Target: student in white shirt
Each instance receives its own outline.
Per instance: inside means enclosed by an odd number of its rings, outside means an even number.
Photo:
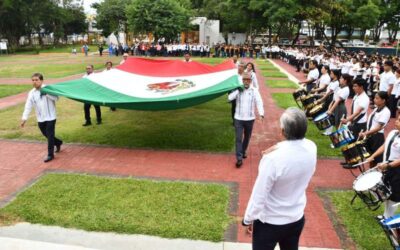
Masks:
[[[329,75],[329,68],[327,65],[323,65],[321,69],[321,75],[317,82],[319,84],[315,88],[311,90],[311,93],[317,93],[317,94],[325,91],[331,81],[331,79]]]
[[[339,84],[340,70],[332,70],[330,73],[331,82],[328,85],[326,93],[321,98],[317,100],[317,104],[324,103],[324,107],[328,107],[334,99],[334,96],[337,95],[338,90],[340,89]]]
[[[397,69],[395,73],[396,80],[394,84],[393,83],[393,88],[391,92],[390,101],[391,118],[395,118],[397,114],[398,104],[398,103],[400,99],[400,69]]]
[[[256,75],[255,68],[253,63],[250,62],[246,64],[245,72],[247,72],[251,74],[252,82],[252,87],[257,88],[255,89],[259,89],[258,81]]]
[[[242,224],[248,227],[247,232],[252,233],[253,241],[253,250],[273,250],[278,243],[281,250],[298,248],[299,238],[305,223],[304,212],[307,200],[306,197],[306,190],[315,171],[317,158],[317,148],[315,143],[305,138],[308,122],[304,112],[296,108],[289,108],[282,115],[280,119],[280,126],[284,140],[271,148],[263,152],[263,156],[259,164],[258,175],[254,185],[250,199],[248,203]]]
[[[386,172],[383,179],[384,183],[388,184],[391,188],[392,193],[388,200],[385,201],[385,206],[384,217],[387,218],[392,217],[395,213],[398,208],[394,205],[400,201],[400,135],[400,115],[396,120],[395,125],[395,129],[390,132],[387,137],[384,144],[374,153],[368,159],[368,161],[372,161],[378,156],[383,154],[383,162],[378,164],[378,167],[380,170]]]
[[[105,65],[106,67],[107,68],[102,71],[105,72],[111,70],[113,65],[111,61],[107,61]],[[116,111],[116,108],[114,107],[110,107],[111,112],[112,111]]]
[[[264,116],[263,102],[258,90],[251,86],[252,79],[249,72],[245,72],[242,76],[242,80],[244,85],[244,89],[236,90],[228,95],[228,100],[231,101],[236,100],[235,121],[234,121],[236,141],[236,167],[241,167],[243,158],[247,158],[246,152],[250,139],[252,132],[254,121],[256,117],[255,114],[255,107],[256,105],[261,120],[263,120]]]
[[[316,61],[315,60],[311,60],[309,64],[310,70],[307,77],[307,80],[301,82],[299,83],[305,85],[307,92],[310,92],[315,86],[315,84],[319,77],[319,72],[317,66],[318,66]]]
[[[346,117],[347,116],[347,112],[346,108],[345,103],[350,93],[349,87],[347,87],[351,84],[353,77],[348,74],[345,74],[340,77],[339,83],[340,88],[335,96],[335,93],[333,99],[333,100],[330,105],[327,112],[328,115],[333,115],[334,121],[334,125],[338,128],[340,124],[341,119]]]
[[[21,126],[23,128],[33,107],[35,109],[38,126],[43,135],[47,138],[48,146],[48,152],[47,156],[44,160],[44,162],[48,162],[54,159],[54,147],[56,147],[56,152],[60,152],[62,143],[64,143],[61,140],[55,137],[56,111],[55,103],[58,99],[58,97],[53,95],[45,94],[41,92],[41,88],[44,87],[43,82],[43,75],[39,73],[32,74],[33,89],[29,92],[22,117]]]
[[[388,98],[387,92],[380,91],[375,95],[374,99],[374,103],[376,107],[369,116],[367,122],[367,126],[366,131],[359,134],[361,140],[362,139],[366,138],[366,147],[368,151],[371,155],[381,147],[384,143],[384,129],[390,119],[390,111],[385,104],[388,102]],[[373,167],[378,163],[383,162],[383,155],[375,157],[374,161],[371,163],[371,167]]]
[[[393,86],[396,80],[396,78],[392,71],[393,62],[391,61],[385,61],[384,66],[384,71],[379,77],[380,81],[379,86],[379,91],[384,91],[388,92],[389,97],[390,96],[393,88]]]
[[[364,89],[366,82],[363,78],[357,78],[353,80],[352,86],[354,91],[356,95],[354,96],[351,108],[350,116],[346,118],[341,119],[342,124],[351,123],[350,130],[352,131],[353,135],[357,137],[361,131],[365,131],[367,124],[367,113],[369,106],[369,98]]]

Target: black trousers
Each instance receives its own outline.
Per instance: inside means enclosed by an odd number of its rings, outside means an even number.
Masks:
[[[253,237],[252,244],[253,250],[274,250],[278,243],[281,250],[297,250],[299,243],[299,239],[305,223],[304,215],[299,221],[292,223],[284,225],[274,225],[262,222],[258,220],[254,221],[253,226]]]
[[[397,103],[399,99],[400,98],[395,98],[395,95],[390,95],[389,98],[389,105],[388,105],[391,112],[391,118],[396,118],[397,110]]]
[[[235,120],[234,117],[236,109],[236,100],[235,100],[231,102],[231,118],[232,116],[233,125],[235,124]]]
[[[91,123],[90,111],[91,105],[92,104],[86,104],[85,102],[84,106],[84,110],[86,123]],[[100,122],[102,121],[101,116],[101,111],[100,106],[96,105],[93,105],[95,109],[96,113],[97,121]]]
[[[366,129],[366,125],[368,124],[364,123],[354,123],[349,126],[349,128],[353,134],[355,138],[358,138],[359,134],[361,131],[362,129],[365,133]]]
[[[55,128],[56,120],[51,120],[53,121],[38,122],[38,125],[41,132],[47,139],[48,145],[48,156],[54,156],[54,147],[55,145],[58,146],[62,144],[62,141],[59,139],[55,137]]]
[[[237,160],[242,160],[243,156],[246,151],[248,147],[253,128],[254,120],[246,121],[239,120],[235,119],[234,121],[236,142],[235,144],[236,148],[236,156]]]

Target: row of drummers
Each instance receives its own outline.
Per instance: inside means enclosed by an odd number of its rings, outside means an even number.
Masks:
[[[309,93],[303,88],[298,89],[292,94],[298,106],[304,109],[307,115],[322,133],[330,138],[333,148],[340,148],[345,159],[343,166],[346,168],[352,168],[357,166],[368,158],[384,144],[384,129],[390,120],[391,113],[387,105],[389,95],[385,92],[375,92],[374,102],[375,108],[368,117],[368,111],[370,102],[370,98],[364,90],[366,83],[365,79],[357,78],[353,80],[353,76],[346,74],[340,75],[339,71],[332,70],[331,74],[332,80],[328,86],[326,93],[317,93],[313,94]],[[353,88],[355,95],[353,98],[350,112],[347,112],[345,103],[349,96],[350,92],[349,85]],[[383,161],[383,156],[381,155],[374,158],[372,166]]]
[[[306,114],[323,134],[329,137],[334,148],[340,148],[345,160],[344,167],[350,169],[360,169],[362,173],[353,181],[353,188],[356,194],[370,209],[375,210],[384,202],[385,210],[383,216],[378,216],[377,219],[394,249],[400,250],[400,214],[394,215],[400,203],[400,115],[396,121],[394,130],[390,132],[385,141],[384,130],[391,117],[391,113],[387,105],[389,98],[388,93],[383,91],[375,92],[373,98],[375,107],[368,117],[370,99],[365,91],[365,80],[344,74],[339,76],[338,72],[332,71],[331,76],[334,82],[329,84],[326,93],[311,94],[303,88],[297,89],[293,94],[296,103],[305,110]],[[351,109],[348,116],[345,104],[350,92],[349,86],[353,88],[355,95],[352,101]],[[370,169],[364,172],[364,163],[370,163]]]
[[[353,185],[357,195],[369,206],[385,202],[385,218],[392,217],[397,209],[393,205],[400,201],[400,116],[396,121],[394,130],[390,132],[385,141],[384,128],[388,124],[391,115],[390,111],[386,106],[388,99],[388,94],[383,91],[376,92],[374,98],[375,108],[368,117],[367,113],[369,106],[369,98],[365,92],[363,79],[353,79],[350,75],[343,74],[339,79],[339,90],[335,91],[330,85],[325,94],[310,94],[301,87],[292,94],[299,106],[303,107],[307,115],[324,135],[331,139],[333,148],[340,148],[346,161],[343,165],[347,168],[354,169],[368,161],[373,167],[378,164],[378,168],[372,168],[358,176]],[[345,102],[348,97],[350,83],[355,93],[351,107],[350,115],[348,117]]]

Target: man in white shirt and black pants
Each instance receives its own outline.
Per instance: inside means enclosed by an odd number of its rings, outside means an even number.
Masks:
[[[264,116],[263,102],[260,94],[257,89],[251,86],[252,80],[250,73],[243,73],[242,78],[244,86],[244,89],[236,90],[229,94],[228,97],[229,101],[236,100],[236,106],[234,118],[234,123],[236,134],[236,160],[237,158],[236,167],[240,168],[243,158],[247,158],[246,150],[247,150],[252,132],[254,121],[256,117],[255,114],[255,105],[262,120]]]
[[[55,137],[56,112],[55,103],[58,99],[58,97],[42,93],[41,90],[43,82],[43,75],[39,73],[32,74],[32,81],[34,88],[29,92],[22,117],[21,126],[23,128],[33,107],[35,108],[35,110],[39,128],[44,136],[47,138],[48,144],[48,154],[44,161],[44,162],[48,162],[54,159],[54,146],[56,146],[56,152],[60,152],[62,143],[64,143],[61,140]]]
[[[265,151],[259,165],[258,175],[242,222],[243,226],[248,226],[248,232],[253,233],[253,250],[274,250],[278,243],[281,250],[291,250],[298,249],[299,239],[305,223],[304,212],[306,204],[306,190],[316,168],[317,154],[317,147],[313,142],[305,138],[308,122],[304,112],[296,108],[289,108],[282,115],[280,119],[280,124],[284,140],[276,145]]]
[[[352,123],[350,129],[355,137],[357,138],[361,131],[366,131],[367,123],[367,111],[369,107],[369,103],[370,101],[368,96],[364,90],[364,85],[365,87],[366,81],[362,78],[356,78],[353,82],[353,90],[356,95],[354,96],[351,108],[351,114],[349,117],[341,119],[341,122],[344,124],[350,122]]]

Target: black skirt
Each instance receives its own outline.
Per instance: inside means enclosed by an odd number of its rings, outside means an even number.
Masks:
[[[366,143],[366,147],[368,151],[371,155],[375,152],[383,145],[385,140],[384,138],[384,134],[382,133],[375,133],[367,139]],[[383,161],[383,154],[382,154],[374,159],[374,163],[379,163]]]
[[[397,168],[390,168],[385,172],[384,177],[384,183],[390,186],[392,193],[390,197],[389,196],[389,200],[396,202],[400,202],[400,167],[395,167]]]

